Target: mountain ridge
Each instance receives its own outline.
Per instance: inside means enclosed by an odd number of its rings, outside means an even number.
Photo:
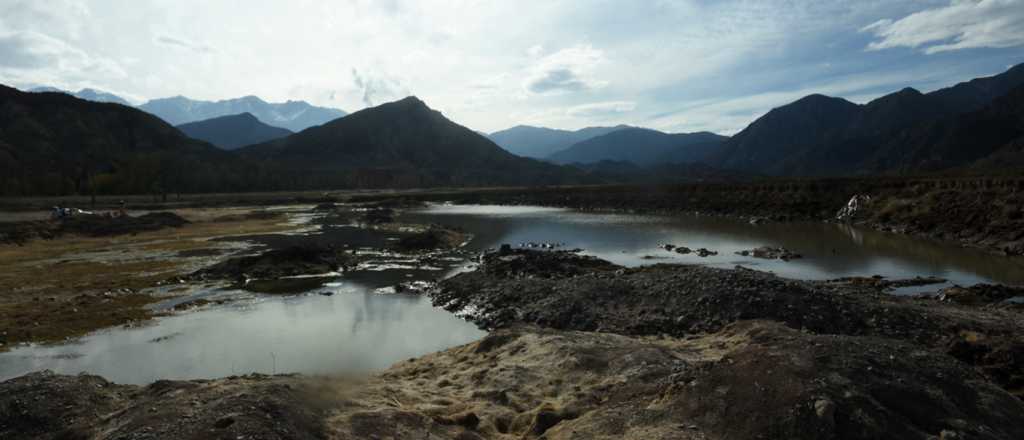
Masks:
[[[1024,64],[1019,64],[998,75],[961,82],[955,85],[924,94],[912,88],[905,88],[860,105],[842,99],[815,94],[773,109],[732,137],[709,161],[712,165],[733,170],[792,176],[825,176],[861,174],[866,171],[883,172],[876,168],[882,160],[872,159],[889,138],[915,126],[979,110],[1017,86],[1024,84]],[[887,149],[892,152],[899,148],[889,145]]]
[[[225,150],[231,150],[280,138],[293,134],[291,130],[268,125],[260,121],[255,115],[246,112],[242,114],[222,116],[200,121],[183,124],[176,127],[189,137],[205,141]]]
[[[702,161],[718,147],[727,137],[708,132],[670,134],[651,129],[639,128],[626,128],[588,139],[577,143],[548,157],[549,161],[562,164],[577,163],[587,164],[603,161],[627,161],[639,166],[647,166],[671,163],[690,163]]]
[[[579,170],[547,164],[507,152],[484,136],[450,120],[413,95],[404,99],[357,111],[347,116],[284,138],[239,149],[238,153],[257,160],[279,164],[290,174],[301,173],[325,186],[396,187],[507,185],[577,183],[585,179]]]
[[[178,125],[210,119],[216,117],[234,115],[249,112],[265,124],[297,132],[345,116],[347,113],[339,109],[315,106],[304,101],[291,100],[280,103],[271,103],[253,95],[236,98],[214,101],[195,100],[178,95],[173,97],[154,99],[140,105],[140,109],[156,115],[173,125]]]
[[[586,127],[575,131],[525,125],[519,125],[492,133],[487,137],[507,151],[520,156],[542,159],[567,148],[581,141],[606,134],[630,126],[620,125],[608,127]]]

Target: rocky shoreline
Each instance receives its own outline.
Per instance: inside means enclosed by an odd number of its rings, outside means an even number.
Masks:
[[[204,381],[161,381],[145,387],[113,385],[97,377],[37,373],[0,383],[0,436],[15,438],[382,438],[483,439],[541,438],[710,439],[738,438],[941,439],[1011,439],[1024,437],[1024,311],[1001,299],[1021,292],[979,287],[974,301],[962,302],[939,296],[900,298],[883,293],[884,285],[853,279],[813,282],[788,280],[752,270],[660,265],[629,269],[568,251],[505,249],[484,256],[478,269],[448,278],[427,292],[434,302],[493,331],[481,341],[398,363],[384,372],[360,379],[283,376],[246,376]]]

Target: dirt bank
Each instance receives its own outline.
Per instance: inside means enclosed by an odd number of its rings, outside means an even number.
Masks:
[[[755,319],[775,320],[789,327],[821,334],[882,337],[901,340],[951,355],[974,364],[998,384],[1024,397],[1024,328],[1024,315],[1011,309],[964,306],[936,300],[896,297],[858,283],[812,282],[783,279],[767,273],[744,269],[726,270],[699,266],[659,265],[628,269],[573,253],[514,250],[504,254],[496,253],[485,255],[481,270],[460,274],[442,282],[431,295],[435,304],[457,313],[485,328],[501,328],[523,322],[559,329],[595,331],[634,335],[668,335],[680,337],[718,331],[737,321]],[[971,345],[991,361],[979,362],[963,344]]]
[[[222,379],[215,381],[160,381],[145,387],[113,384],[97,376],[60,376],[44,372],[27,375],[0,384],[0,438],[73,439],[103,438],[112,439],[139,439],[143,438],[180,439],[237,438],[241,434],[263,439],[324,439],[324,421],[329,405],[325,395],[318,391],[311,380],[278,376],[272,378],[258,375]]]
[[[159,230],[166,228],[178,228],[190,222],[180,216],[170,212],[155,212],[137,216],[126,215],[122,216],[116,216],[85,214],[76,215],[58,220],[47,220],[12,222],[0,222],[0,244],[21,244],[34,239],[52,239],[67,235],[78,235],[96,237],[114,236]]]

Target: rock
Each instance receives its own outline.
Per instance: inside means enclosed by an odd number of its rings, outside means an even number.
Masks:
[[[247,279],[275,279],[288,276],[318,274],[326,273],[340,270],[355,263],[354,257],[342,250],[312,246],[296,246],[267,251],[257,255],[232,258],[195,272],[188,277],[192,280],[232,280],[244,283]]]
[[[453,416],[453,420],[457,425],[462,426],[468,429],[476,429],[480,423],[480,419],[475,413],[470,411]]]
[[[834,423],[835,403],[828,399],[820,399],[814,402],[814,410],[818,418],[827,423],[832,424]]]
[[[718,252],[716,251],[709,250],[705,248],[701,248],[694,252],[700,257],[703,258],[710,256],[713,256],[718,255]]]
[[[393,209],[387,208],[378,208],[376,209],[367,209],[360,217],[360,221],[365,224],[376,225],[390,223],[394,221],[395,213]]]
[[[846,222],[852,221],[863,209],[871,200],[870,196],[857,194],[853,196],[847,203],[846,205],[837,212],[835,219],[839,221]]]
[[[1024,297],[1024,288],[1018,288],[999,285],[994,285],[981,283],[969,287],[953,286],[940,290],[937,298],[941,301],[967,305],[978,305],[999,303],[1012,298],[1020,297]]]
[[[218,429],[224,429],[234,424],[235,422],[234,418],[230,417],[224,417],[219,419],[214,423],[214,427]]]
[[[425,251],[441,249],[454,249],[459,247],[470,238],[470,234],[454,229],[437,226],[433,226],[425,231],[403,237],[392,246],[402,252],[419,251]]]
[[[761,246],[752,250],[745,250],[736,252],[737,255],[746,256],[751,256],[755,258],[770,259],[778,259],[786,261],[803,257],[801,255],[790,251],[784,248],[780,247]]]
[[[692,252],[693,251],[689,248],[685,246],[680,246],[675,248],[675,252],[676,252],[680,254],[688,254]]]

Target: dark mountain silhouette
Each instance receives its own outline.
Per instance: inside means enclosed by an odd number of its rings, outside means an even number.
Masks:
[[[71,92],[52,87],[36,87],[29,90],[29,92],[39,93],[46,92],[55,92],[68,94],[81,99],[97,102],[114,103],[128,106],[132,105],[128,101],[121,97],[108,92],[88,88],[84,88],[76,92]]]
[[[333,120],[347,114],[341,110],[314,106],[303,101],[290,101],[283,103],[268,103],[257,97],[253,96],[217,101],[201,101],[178,96],[169,98],[156,99],[142,104],[139,108],[155,115],[174,125],[179,125],[224,116],[251,113],[264,123],[276,127],[284,128],[295,132]]]
[[[514,155],[502,149],[485,137],[451,121],[415,97],[408,98],[363,110],[326,124],[308,129],[285,138],[241,149],[237,151],[251,158],[278,165],[283,168],[281,179],[293,179],[299,176],[317,187],[413,187],[459,185],[517,185],[571,183],[585,180],[581,171],[552,165]]]
[[[494,142],[509,152],[521,156],[535,158],[545,158],[557,152],[565,149],[579,142],[615,131],[631,127],[623,125],[611,127],[589,127],[574,131],[520,125],[511,128],[493,133],[488,136]]]
[[[935,128],[924,128],[929,124],[982,109],[1015,87],[1024,84],[1024,65],[1018,65],[999,75],[972,80],[926,94],[910,88],[881,97],[864,105],[857,105],[839,98],[812,95],[770,111],[730,139],[710,160],[711,164],[723,168],[777,175],[804,175],[809,176],[859,174],[879,171],[888,164],[899,170],[908,171],[916,163],[923,166],[927,161],[920,159],[903,164],[893,156],[906,151],[895,145],[902,140],[917,139],[925,132],[938,136]],[[927,167],[964,165],[943,160],[931,161]],[[961,145],[965,150],[973,147]],[[947,152],[942,156],[952,158]]]
[[[691,163],[701,161],[718,148],[727,137],[707,132],[674,134],[669,134],[654,130],[639,128],[626,128],[579,142],[566,149],[549,156],[548,160],[557,163],[581,163],[585,164],[603,161],[628,161],[640,166],[647,166],[665,163]]]
[[[879,141],[878,148],[866,159],[861,167],[868,172],[884,172],[910,173],[924,171],[934,171],[963,166],[980,161],[992,168],[1000,157],[1007,162],[1003,165],[1010,166],[1015,162],[1014,155],[1024,143],[1024,84],[1001,96],[980,110],[917,124],[900,130]]]
[[[7,195],[48,195],[102,193],[130,193],[231,190],[242,190],[247,187],[237,183],[237,163],[231,155],[204,142],[191,139],[156,117],[128,106],[87,101],[62,93],[28,93],[0,85],[0,191]]]
[[[292,134],[290,130],[271,126],[263,123],[250,113],[244,113],[236,115],[225,116],[179,125],[177,128],[189,137],[205,141],[225,150],[233,150],[245,146],[264,142],[285,137]]]

